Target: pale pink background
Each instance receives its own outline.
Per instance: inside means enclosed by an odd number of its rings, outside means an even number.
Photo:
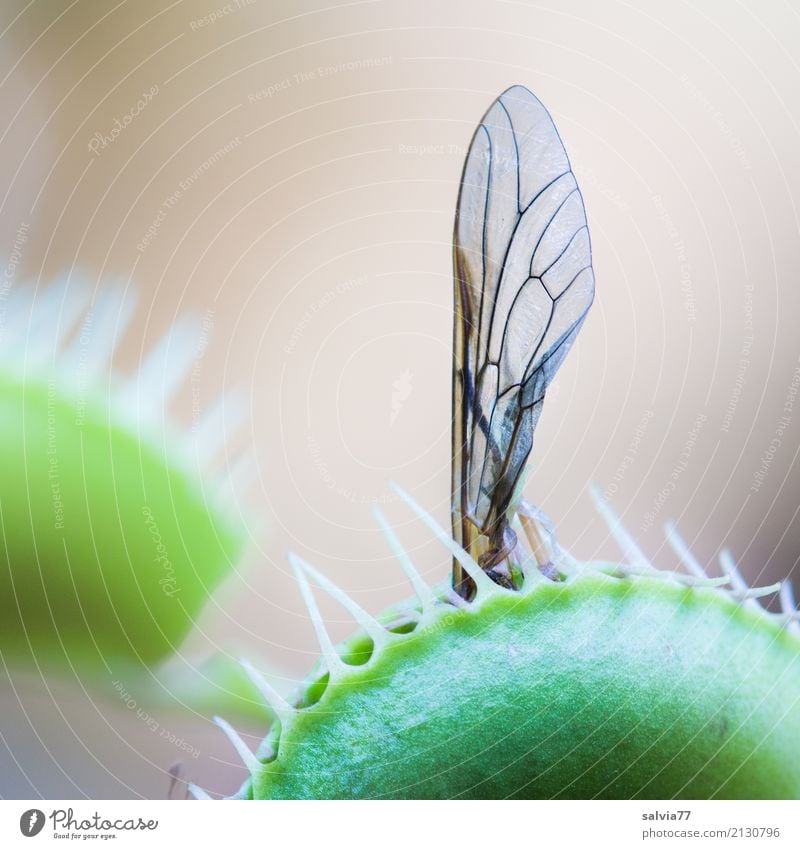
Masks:
[[[3,112],[0,255],[9,255],[20,221],[31,225],[21,268],[35,283],[69,270],[101,286],[118,277],[139,287],[143,302],[116,364],[127,371],[180,313],[213,313],[214,334],[202,364],[202,402],[238,386],[247,400],[248,426],[229,452],[252,446],[257,479],[240,497],[253,537],[249,559],[207,609],[185,651],[244,651],[267,660],[287,684],[311,666],[317,642],[284,560],[289,548],[305,556],[375,612],[410,593],[369,518],[370,503],[381,499],[429,581],[445,578],[448,557],[389,495],[387,480],[397,479],[444,523],[448,522],[452,216],[465,145],[488,102],[510,83],[525,83],[548,105],[562,134],[585,198],[593,241],[598,300],[551,392],[537,434],[528,495],[555,519],[561,541],[582,559],[617,555],[589,500],[586,485],[597,481],[657,565],[673,566],[660,526],[673,517],[704,563],[729,545],[751,581],[768,582],[792,573],[798,553],[798,407],[761,483],[752,490],[798,369],[800,124],[800,17],[790,4],[568,2],[360,2],[338,5],[254,0],[201,27],[197,20],[225,6],[224,2],[5,3],[0,22],[0,104]],[[89,699],[75,683],[16,677],[0,690],[2,796],[164,796],[164,769],[180,756],[114,699]],[[242,776],[226,744],[207,718],[160,718],[202,751],[188,771],[213,791],[231,791]],[[192,172],[232,141],[234,145],[182,193],[148,246],[136,249],[166,200]],[[153,85],[159,94],[98,157],[87,146],[94,133],[107,134]],[[189,389],[177,395],[172,411],[183,423],[192,420]],[[338,638],[352,628],[334,605],[323,607]],[[689,441],[688,457],[665,501],[658,499]]]

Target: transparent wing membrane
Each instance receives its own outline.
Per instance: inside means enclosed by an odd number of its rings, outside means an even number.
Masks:
[[[582,198],[560,138],[548,112],[532,93],[518,85],[504,92],[490,107],[473,136],[463,172],[455,221],[454,244],[455,312],[454,335],[452,504],[454,536],[488,571],[503,560],[514,543],[508,511],[533,443],[533,437],[547,387],[569,349],[592,302],[594,291],[590,243]],[[465,578],[456,565],[453,582],[457,590]]]

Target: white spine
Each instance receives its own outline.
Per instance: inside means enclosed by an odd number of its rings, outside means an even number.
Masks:
[[[695,557],[678,532],[674,523],[670,521],[666,523],[664,528],[667,541],[673,549],[680,560],[693,576],[701,580],[707,578],[708,576],[706,571]]]
[[[650,562],[624,527],[620,519],[597,486],[591,485],[589,491],[598,511],[606,522],[612,535],[620,548],[625,559],[635,572],[642,574],[654,573],[659,572]]]
[[[291,551],[288,556],[290,564],[294,570],[298,586],[309,613],[327,668],[332,678],[339,674],[346,666],[339,656],[324,624],[320,611],[313,594],[304,571],[298,564],[299,559]]]
[[[796,634],[800,634],[800,624],[798,620],[800,613],[797,609],[792,584],[788,579],[782,582],[780,590],[780,599],[782,614],[787,624],[788,629]]]
[[[256,773],[260,765],[260,763],[253,752],[249,748],[241,737],[229,723],[221,717],[215,716],[212,720],[222,729],[251,775]]]
[[[151,419],[155,415],[163,416],[163,403],[168,401],[187,374],[198,355],[198,330],[199,322],[196,316],[186,315],[178,318],[147,355],[142,363],[138,372],[130,378],[122,397],[123,403],[141,419]]]
[[[104,373],[110,374],[112,358],[133,317],[137,301],[136,290],[119,285],[102,288],[97,294],[74,339],[61,358],[61,364],[72,379],[88,382],[98,380]]]
[[[395,482],[390,482],[390,487],[411,509],[423,522],[456,559],[475,584],[477,589],[476,601],[480,599],[481,595],[504,590],[489,577],[467,551],[454,541],[448,532],[441,528],[431,515],[418,504],[402,489]]]
[[[187,782],[187,788],[190,794],[197,800],[212,800],[212,797],[204,790],[193,782]]]
[[[377,648],[384,646],[390,637],[389,633],[376,619],[359,605],[346,593],[332,581],[297,555],[290,553],[290,561],[293,567],[304,572],[309,576],[326,592],[347,610],[361,627],[371,638]]]
[[[387,542],[390,549],[406,575],[421,604],[423,616],[438,602],[432,590],[420,575],[398,538],[393,529],[377,506],[373,506],[372,510],[373,516]]]
[[[253,665],[250,661],[241,657],[238,661],[253,684],[259,691],[264,698],[269,708],[284,725],[295,711],[291,706]]]

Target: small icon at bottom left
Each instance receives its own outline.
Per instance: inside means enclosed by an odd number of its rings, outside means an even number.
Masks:
[[[36,808],[25,811],[20,818],[20,829],[22,834],[28,837],[32,837],[38,835],[44,826],[45,822],[45,817],[44,812]]]

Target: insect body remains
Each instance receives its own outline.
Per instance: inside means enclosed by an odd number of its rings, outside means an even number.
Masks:
[[[516,535],[510,526],[522,474],[530,453],[547,386],[569,350],[594,298],[590,240],[582,198],[560,137],[546,108],[523,86],[513,86],[497,98],[483,118],[472,139],[464,167],[455,218],[454,239],[455,316],[454,321],[452,507],[454,537],[498,583],[514,584],[503,565],[516,548]],[[472,584],[457,562],[453,563],[453,588],[467,598]]]

